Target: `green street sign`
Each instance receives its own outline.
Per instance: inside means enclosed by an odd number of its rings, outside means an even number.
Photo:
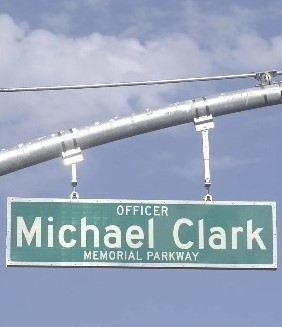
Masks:
[[[276,207],[274,202],[208,202],[166,201],[96,200],[33,199],[8,198],[7,266],[36,266],[85,267],[96,266],[186,268],[263,269],[277,269]]]

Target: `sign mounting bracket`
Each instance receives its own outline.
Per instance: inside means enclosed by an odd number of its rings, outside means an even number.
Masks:
[[[73,189],[72,193],[71,193],[70,197],[73,201],[79,199],[79,195],[76,189],[77,185],[77,163],[83,161],[83,158],[81,150],[78,146],[77,148],[68,150],[64,152],[62,152],[62,156],[64,164],[67,165],[71,165],[72,171],[72,176],[71,185]]]
[[[212,201],[212,197],[210,193],[211,180],[210,167],[210,161],[209,140],[209,130],[215,127],[212,115],[206,115],[196,118],[194,118],[194,123],[196,131],[201,132],[202,134],[203,159],[204,163],[204,178],[205,180],[204,185],[207,191],[207,193],[204,198],[205,201]]]

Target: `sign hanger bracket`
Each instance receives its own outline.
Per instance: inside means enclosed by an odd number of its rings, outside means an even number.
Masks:
[[[204,185],[206,189],[207,192],[204,198],[205,201],[212,201],[212,196],[210,193],[211,182],[210,165],[210,160],[209,139],[209,130],[215,127],[214,124],[212,115],[205,115],[194,119],[195,130],[202,133],[203,160],[204,162]]]
[[[62,156],[64,164],[67,165],[71,165],[72,176],[71,183],[73,190],[70,196],[71,200],[75,200],[79,199],[79,195],[76,188],[77,188],[77,163],[83,161],[83,158],[81,150],[78,146],[77,148],[69,150],[62,152]]]

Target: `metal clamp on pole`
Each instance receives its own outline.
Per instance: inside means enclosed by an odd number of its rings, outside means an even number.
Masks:
[[[73,190],[70,196],[71,199],[76,200],[74,199],[79,199],[79,195],[77,191],[76,192],[77,182],[77,169],[76,164],[81,161],[83,161],[83,157],[80,148],[78,148],[74,149],[68,150],[62,153],[62,157],[65,165],[71,165],[72,167],[72,177],[71,184],[73,188]]]
[[[273,71],[269,71],[256,73],[256,77],[255,78],[260,82],[259,86],[271,85],[277,82],[273,81],[273,77],[276,77],[278,74],[278,72],[274,70]]]
[[[211,184],[210,167],[210,163],[209,142],[209,129],[210,129],[214,128],[214,124],[212,115],[206,115],[208,116],[203,116],[198,118],[194,118],[194,123],[196,130],[197,131],[202,132],[203,157],[204,163],[205,189],[206,187],[207,192],[206,196],[204,198],[205,201],[212,201],[212,197],[210,193],[209,194]]]

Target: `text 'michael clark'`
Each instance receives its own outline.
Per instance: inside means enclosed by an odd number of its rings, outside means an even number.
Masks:
[[[125,230],[114,224],[110,224],[103,227],[95,225],[95,219],[92,217],[81,217],[78,224],[64,224],[57,229],[54,228],[54,221],[57,217],[49,216],[47,226],[43,223],[43,219],[40,215],[33,217],[31,225],[26,224],[25,216],[17,216],[16,220],[17,238],[16,243],[19,248],[34,243],[37,248],[44,246],[51,248],[56,244],[66,249],[70,249],[74,247],[89,248],[89,244],[88,237],[93,241],[92,245],[93,249],[98,249],[102,246],[111,249],[121,249],[125,244],[131,249],[139,249],[143,247],[150,249],[154,249],[156,245],[155,235],[156,231],[155,218],[169,219],[169,207],[165,205],[129,205],[117,204],[115,213],[117,217],[138,215],[149,217],[146,224],[142,226],[135,224],[130,226]],[[180,217],[176,220],[171,229],[171,237],[176,247],[181,250],[203,250],[207,248],[214,250],[236,250],[243,246],[246,250],[251,250],[255,247],[261,250],[266,250],[266,246],[262,235],[263,227],[254,228],[252,216],[241,226],[231,226],[227,229],[215,224],[210,229],[206,227],[204,215],[200,220],[195,220],[188,216],[186,217]],[[189,239],[189,235],[197,235],[193,239]],[[188,236],[183,239],[183,232]]]

